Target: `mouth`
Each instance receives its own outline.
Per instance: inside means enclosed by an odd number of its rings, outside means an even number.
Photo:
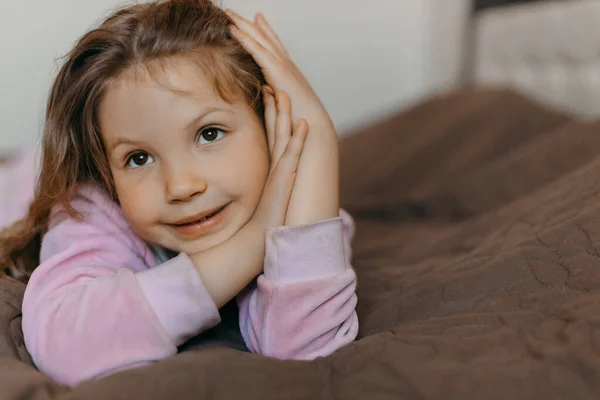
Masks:
[[[220,207],[211,211],[200,213],[180,220],[172,224],[171,225],[177,228],[186,227],[201,224],[219,215],[230,203],[228,203]]]

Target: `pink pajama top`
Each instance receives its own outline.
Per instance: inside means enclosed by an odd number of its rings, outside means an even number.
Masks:
[[[108,375],[120,370],[136,367],[174,355],[179,346],[191,338],[220,323],[220,314],[189,257],[183,253],[164,260],[133,232],[118,205],[100,188],[91,184],[81,186],[72,202],[73,207],[83,215],[83,219],[74,219],[57,209],[43,240],[39,266],[34,272],[27,286],[23,303],[23,329],[26,345],[39,369],[58,382],[72,386],[82,381]],[[310,359],[327,355],[354,340],[359,329],[356,311],[356,276],[350,264],[351,247],[354,225],[350,216],[342,210],[339,217],[304,226],[274,228],[267,232],[264,272],[236,297],[239,313],[239,328],[246,346],[253,352],[282,359]]]

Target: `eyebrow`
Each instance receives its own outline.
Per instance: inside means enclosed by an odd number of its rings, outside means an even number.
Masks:
[[[188,130],[195,126],[202,120],[207,116],[213,113],[220,112],[229,112],[230,114],[230,111],[225,109],[226,108],[215,106],[211,106],[213,107],[208,107],[202,110],[202,111],[197,117],[193,119],[186,125],[185,129]]]
[[[198,116],[194,118],[185,126],[185,130],[189,130],[196,125],[207,116],[216,112],[223,112],[231,114],[233,112],[222,107],[213,106],[203,109],[202,111]],[[140,141],[136,140],[130,140],[125,138],[119,137],[115,142],[110,148],[110,152],[114,152],[115,149],[120,146],[125,144],[130,145],[136,146],[140,144]]]

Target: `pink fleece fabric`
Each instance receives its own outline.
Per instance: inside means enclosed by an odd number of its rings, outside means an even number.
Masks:
[[[34,272],[26,289],[23,305],[23,330],[26,344],[38,368],[58,382],[72,386],[80,382],[169,357],[177,352],[177,346],[220,322],[219,313],[188,256],[181,254],[159,265],[150,249],[131,229],[120,208],[98,186],[82,184],[71,204],[85,217],[77,219],[67,217],[57,209],[42,243],[41,264]],[[253,352],[284,359],[310,359],[329,354],[355,339],[358,331],[358,321],[356,313],[356,276],[349,262],[354,225],[350,216],[341,209],[339,217],[306,226],[274,228],[267,233],[264,273],[238,296],[240,330],[248,348]]]

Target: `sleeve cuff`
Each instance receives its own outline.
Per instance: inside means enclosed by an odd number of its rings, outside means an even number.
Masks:
[[[265,277],[276,284],[285,284],[324,278],[343,272],[347,269],[347,261],[345,257],[343,241],[343,226],[341,217],[336,217],[313,224],[300,226],[271,228],[267,231],[266,240],[266,250],[264,270]]]
[[[193,336],[216,325],[220,322],[220,316],[216,305],[206,290],[191,260],[184,252],[176,257],[158,266],[136,274],[139,283],[149,303],[157,317],[175,346],[179,346]]]

